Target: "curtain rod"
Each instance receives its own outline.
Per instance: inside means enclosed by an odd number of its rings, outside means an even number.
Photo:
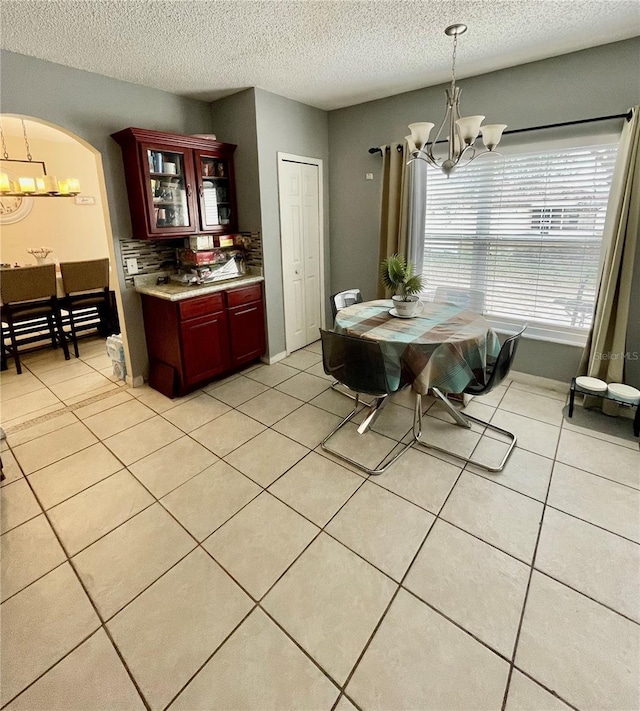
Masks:
[[[504,131],[503,135],[520,133],[576,125],[623,118],[630,122],[633,114],[632,109],[627,112],[619,114],[598,117],[557,123],[518,129],[513,129]],[[382,156],[382,150],[378,146],[367,149],[370,154],[380,153]],[[442,140],[437,143],[446,143],[446,140]]]

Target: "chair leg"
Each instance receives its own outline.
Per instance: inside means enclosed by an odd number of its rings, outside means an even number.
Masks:
[[[76,358],[79,358],[79,352],[78,348],[77,337],[73,315],[73,309],[70,307],[68,311],[69,319],[70,331],[70,335],[74,350],[74,354]]]
[[[13,355],[14,360],[16,368],[17,374],[21,374],[22,371],[19,354],[17,341],[14,327],[13,322],[9,316],[8,323],[9,331],[10,335],[11,347],[11,355]]]
[[[56,324],[62,349],[64,354],[65,360],[69,360],[70,358],[66,337],[64,332],[61,313],[60,309],[57,305],[54,309],[54,317]]]
[[[356,394],[350,391],[337,380],[332,382],[331,387],[333,389],[337,392],[353,400],[357,399],[356,398]],[[360,401],[363,405],[370,406],[374,401],[368,402],[361,400]]]
[[[58,338],[57,338],[54,326],[54,318],[52,314],[47,314],[46,318],[49,329],[49,333],[53,349],[57,349],[58,343]]]
[[[373,469],[367,467],[353,459],[327,446],[327,442],[355,416],[360,409],[360,399],[357,392],[354,397],[355,403],[354,409],[327,435],[321,443],[321,448],[334,456],[371,475],[376,476],[383,473],[403,454],[413,445],[413,440],[407,444],[397,453],[390,459],[385,458],[377,468]]]
[[[510,441],[508,448],[498,466],[493,467],[471,458],[464,457],[456,453],[427,442],[422,439],[422,412],[421,397],[420,393],[416,393],[416,399],[414,419],[413,435],[415,443],[425,448],[442,452],[466,462],[468,464],[472,464],[491,472],[499,472],[503,470],[511,453],[515,447],[517,439],[515,434],[491,423],[469,415],[464,415],[464,418],[482,425],[487,428],[499,433],[508,438]],[[458,416],[462,418],[462,415],[456,411]],[[470,422],[465,426],[470,427]]]
[[[4,371],[8,370],[7,359],[7,352],[5,342],[5,335],[4,328],[0,327],[0,347],[1,351],[0,358],[0,370]]]
[[[363,434],[373,425],[387,401],[387,396],[386,395],[374,399],[369,406],[369,412],[358,428],[358,433]]]

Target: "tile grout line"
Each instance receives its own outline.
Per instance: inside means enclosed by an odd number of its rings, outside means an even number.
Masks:
[[[342,545],[353,553],[357,555],[363,560],[365,560],[369,565],[373,565],[372,564],[354,551],[351,551],[351,549],[340,541],[337,540],[339,539],[336,539],[330,534],[325,531],[325,533],[336,540],[337,541]],[[364,477],[363,476],[363,481],[360,483],[358,487],[349,498],[348,500],[344,502],[343,506],[346,505],[347,501],[364,485],[364,482],[368,479]],[[282,573],[280,577],[281,577],[286,574],[286,573],[289,569],[295,562],[302,554],[301,552],[298,557],[290,564],[289,568],[288,568]],[[449,496],[455,487],[455,485],[459,479],[460,476],[462,472],[462,469],[456,480],[449,493]],[[324,529],[323,527],[309,544],[310,545],[320,534]],[[268,494],[272,492],[268,492],[267,489],[268,488],[262,487],[260,484],[262,491],[256,496],[259,496],[263,491],[267,491]],[[336,701],[336,705],[341,697],[342,697],[343,693],[342,691],[339,695],[337,700]],[[104,394],[105,396],[106,397],[113,394],[112,392],[109,392]],[[412,562],[409,566],[409,567],[405,573],[405,578],[408,571],[413,563],[413,560]],[[397,496],[399,495],[395,494],[396,493],[389,490],[385,490],[389,493],[391,493]],[[308,455],[308,451],[300,461],[299,459],[297,463],[296,461],[296,464],[303,459]],[[425,535],[425,539],[424,539],[422,544],[418,550],[418,553],[422,546],[423,544],[424,546],[424,540],[427,540]],[[151,494],[155,500],[155,501],[159,501],[158,500],[155,496],[156,495]],[[341,506],[340,509],[338,509],[334,515],[338,515],[337,514],[342,508]],[[432,524],[432,525],[429,530],[430,531],[437,518],[437,515],[436,518]],[[282,502],[290,508],[292,508],[286,502]],[[226,520],[221,526],[226,524],[230,519]],[[186,554],[187,555],[188,555],[196,549],[193,549]],[[234,580],[235,580],[226,570],[225,572]],[[396,589],[396,593],[392,596],[395,598],[395,594],[396,596],[399,589],[399,587],[397,591]],[[54,416],[61,413],[52,413],[52,416]],[[396,445],[397,446],[398,442],[397,440],[393,440],[397,443],[394,445],[394,449]],[[219,460],[225,461],[224,458],[220,457]],[[278,578],[278,580],[272,585],[276,585],[280,578]],[[310,401],[306,401],[306,405],[307,404],[311,404]],[[444,506],[444,503],[446,503],[446,499],[441,508],[441,511]],[[247,443],[252,440],[249,440],[246,442],[242,444],[247,444]],[[162,416],[163,413],[155,413]],[[413,502],[408,502],[414,505],[417,505]],[[210,554],[209,554],[213,559],[214,560],[216,559]],[[137,477],[130,472],[134,477],[135,478],[137,479]],[[283,476],[285,476],[283,475],[287,472],[285,472],[279,476]],[[539,533],[540,534],[541,527],[542,523],[540,526]],[[229,452],[229,453],[224,456],[227,456],[232,452]],[[332,461],[331,458],[327,457],[330,461]],[[256,497],[254,497],[251,501],[255,500]],[[247,502],[248,503],[244,505],[246,506],[251,502]],[[200,543],[196,544],[201,547],[201,545]],[[189,433],[185,433],[187,437],[189,434]],[[345,687],[348,682],[349,681],[345,682]],[[267,426],[268,429],[271,429],[271,427]],[[216,560],[216,564],[220,565]],[[356,664],[356,667],[359,662],[359,660]],[[305,402],[304,400],[302,404],[305,404]],[[311,449],[310,451],[316,451],[312,449]],[[221,566],[220,566],[223,570],[225,569]],[[301,445],[304,446],[306,449],[306,445]],[[328,525],[329,522],[326,522],[328,523],[324,525]],[[237,409],[235,407],[231,409]],[[286,437],[288,435],[282,435]],[[250,479],[252,478],[248,477],[246,478]],[[180,560],[183,560],[185,556]],[[136,513],[137,516],[137,513],[142,513],[140,512],[142,511]],[[300,513],[296,511],[296,513],[297,513],[299,514]],[[292,440],[295,442],[296,442],[296,440]],[[266,595],[268,593],[265,593],[265,597]],[[522,493],[520,492],[515,492],[518,493]],[[294,377],[296,376],[292,376],[290,377]],[[323,408],[319,408],[317,409],[321,409]],[[298,442],[298,444],[302,444],[300,443]],[[295,464],[291,466],[295,466]],[[525,495],[525,496],[527,495],[523,494],[521,495]],[[402,498],[404,497],[400,497],[398,498]],[[374,568],[377,566],[373,566]],[[240,586],[243,590],[242,586]],[[251,400],[252,398],[248,399]],[[264,423],[260,423],[263,424],[264,426]],[[255,438],[250,438],[252,439],[256,438],[254,437]],[[213,454],[216,456],[218,456],[214,454],[216,453]],[[228,462],[225,463],[229,464]],[[243,474],[242,472],[239,473]],[[197,473],[196,475],[193,476],[197,476]],[[369,480],[371,481],[370,477]],[[273,481],[277,481],[277,478],[276,480]],[[295,512],[295,509],[291,509],[294,510]],[[375,568],[378,570],[380,569]],[[392,597],[392,602],[393,600],[393,598]],[[319,451],[318,454],[320,454]],[[376,481],[372,482],[375,483],[375,482]],[[269,487],[271,485],[270,483]],[[271,494],[272,496],[274,495],[272,494]],[[244,507],[245,506],[241,507],[244,508]],[[166,509],[163,510],[167,511],[166,510]],[[233,517],[234,516],[230,517],[233,518]],[[412,559],[415,560],[415,559],[416,558]],[[533,567],[533,565],[530,566]],[[255,608],[256,607],[252,608],[255,609]],[[386,613],[387,612],[383,613],[386,614]],[[464,630],[465,632],[467,631],[465,630]],[[314,662],[316,661],[314,660],[313,660]],[[57,661],[56,665],[58,663]],[[312,367],[314,366],[309,366]],[[303,372],[305,371],[300,371]],[[211,393],[206,393],[209,394]],[[149,408],[152,409],[154,408]],[[283,433],[278,433],[281,434]],[[234,451],[236,450],[231,450]],[[139,461],[141,460],[136,460]],[[243,475],[246,476],[248,475]],[[270,482],[273,483],[275,482]],[[178,488],[180,487],[175,487]],[[385,487],[380,487],[383,488]],[[132,519],[127,519],[130,520]],[[428,537],[428,532],[427,535]],[[382,572],[384,571],[379,571]],[[156,582],[158,581],[153,581]],[[152,582],[151,585],[153,584]],[[144,588],[147,589],[149,588]],[[465,628],[460,628],[463,629]],[[312,659],[311,656],[310,658]],[[318,667],[317,663],[316,664]],[[540,682],[535,682],[538,683]],[[265,392],[267,392],[266,390]],[[172,409],[171,407],[170,409]],[[289,414],[291,414],[290,412]],[[216,419],[215,417],[214,419]],[[283,419],[282,417],[281,419]],[[212,419],[211,421],[213,421]],[[276,424],[275,422],[274,424]],[[263,431],[265,431],[264,429]],[[273,431],[275,431],[274,429]],[[102,441],[101,439],[100,441]],[[194,441],[196,441],[195,439]],[[199,444],[201,444],[200,442]],[[242,446],[241,444],[240,446]],[[125,468],[127,468],[126,466]],[[471,473],[473,473],[472,471]],[[27,478],[26,476],[25,478]],[[277,477],[279,478],[281,477]],[[630,488],[632,488],[631,486]],[[162,507],[164,508],[164,506]],[[145,508],[144,510],[146,510]],[[236,513],[238,513],[237,511]],[[429,513],[431,513],[430,511]],[[218,530],[217,528],[216,530]],[[604,530],[606,530],[605,528]],[[212,535],[211,533],[210,535]],[[480,540],[482,540],[481,538]],[[90,545],[92,545],[91,543]],[[489,545],[491,545],[490,543]],[[387,575],[386,573],[385,575]],[[162,577],[161,575],[160,577]],[[128,602],[127,604],[129,604]],[[123,607],[122,609],[124,609]],[[115,614],[117,614],[116,612]],[[287,636],[289,636],[288,634]],[[297,646],[299,646],[298,644]],[[492,651],[494,651],[493,649]],[[212,654],[211,656],[213,656]],[[308,654],[307,656],[309,656]],[[22,693],[21,691],[20,693]],[[503,396],[504,398],[504,395]],[[285,416],[286,418],[286,415]],[[235,470],[235,467],[234,468]],[[128,469],[127,470],[128,472]],[[538,536],[539,538],[539,535]],[[208,554],[208,551],[207,552]],[[164,573],[163,574],[164,576]],[[405,589],[406,591],[406,588]],[[259,603],[258,604],[259,606]],[[125,606],[126,608],[126,605]],[[384,618],[384,615],[383,616]],[[382,621],[382,618],[381,619]],[[237,630],[237,627],[236,628]],[[375,632],[374,633],[375,635]]]
[[[107,627],[97,607],[89,593],[70,556],[67,549],[44,509],[41,502],[27,478],[27,481],[32,493],[41,509],[51,530],[56,538],[66,558],[65,563],[69,564],[76,578],[95,613],[100,624],[90,635],[60,658],[55,664],[50,666],[41,674],[11,699],[6,703],[10,703],[18,696],[23,693],[64,659],[100,629],[103,629],[126,671],[147,710],[151,711],[151,708],[146,699]]]
[[[556,459],[560,444],[560,437],[558,437],[554,458],[554,462],[549,479],[547,490],[540,518],[532,559],[530,565],[529,575],[522,604],[519,622],[513,648],[502,705],[502,711],[505,711],[513,673],[517,651],[524,620],[528,598],[534,571],[539,542],[541,537],[547,503],[553,479],[553,471],[555,467]]]

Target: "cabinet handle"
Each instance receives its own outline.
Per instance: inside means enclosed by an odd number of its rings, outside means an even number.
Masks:
[[[235,312],[234,316],[235,315],[237,316],[252,312],[253,311],[257,310],[257,307],[251,307],[253,308],[249,308],[242,311]]]
[[[187,193],[188,197],[191,197],[192,193],[192,189],[191,184],[187,184]]]

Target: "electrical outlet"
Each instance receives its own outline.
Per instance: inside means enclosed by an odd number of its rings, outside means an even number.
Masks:
[[[368,180],[373,180],[374,178],[374,174],[372,173],[366,173],[365,175],[365,179]]]
[[[133,275],[138,273],[138,267],[137,258],[126,258],[126,270],[129,275]]]

